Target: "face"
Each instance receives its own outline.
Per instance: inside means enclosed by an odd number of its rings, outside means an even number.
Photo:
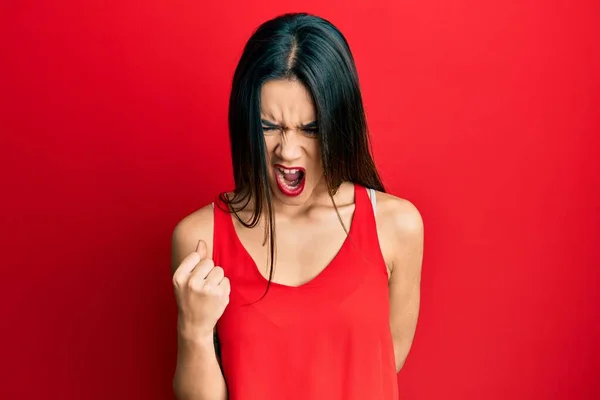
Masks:
[[[310,95],[301,82],[288,80],[275,80],[264,83],[261,94],[261,114],[262,124],[268,158],[267,162],[269,173],[270,186],[275,198],[285,204],[292,205],[300,205],[306,202],[311,196],[315,188],[322,181],[323,173],[318,136],[318,128],[314,106]]]

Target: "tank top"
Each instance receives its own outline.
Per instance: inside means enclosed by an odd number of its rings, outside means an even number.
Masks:
[[[220,345],[222,368],[230,400],[397,400],[398,392],[394,352],[389,319],[390,314],[387,270],[378,241],[374,212],[365,187],[354,184],[355,208],[347,237],[335,257],[319,275],[301,286],[289,286],[272,282],[265,297],[267,279],[260,272],[236,233],[233,218],[223,203],[215,204],[213,258],[215,264],[222,267],[231,283],[230,302],[217,325],[217,333]]]

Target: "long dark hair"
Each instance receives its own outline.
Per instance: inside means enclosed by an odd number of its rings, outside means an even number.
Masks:
[[[247,43],[234,74],[230,98],[228,119],[235,188],[233,196],[221,195],[221,199],[244,226],[251,228],[258,224],[266,206],[265,243],[269,241],[269,285],[272,281],[275,252],[275,234],[271,192],[268,179],[267,159],[260,115],[261,88],[265,82],[278,79],[295,79],[302,83],[310,93],[315,107],[319,132],[320,147],[325,179],[331,199],[343,182],[348,181],[381,191],[385,191],[372,157],[365,115],[355,63],[346,39],[332,23],[320,17],[303,13],[289,13],[272,19],[259,26]],[[252,200],[255,210],[249,220],[242,219],[239,214]]]

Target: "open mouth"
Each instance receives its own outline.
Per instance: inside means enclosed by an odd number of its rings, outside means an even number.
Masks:
[[[274,167],[277,184],[280,191],[287,196],[297,196],[301,194],[304,188],[305,178],[306,174],[304,168],[297,167],[287,168],[280,165],[275,165]]]

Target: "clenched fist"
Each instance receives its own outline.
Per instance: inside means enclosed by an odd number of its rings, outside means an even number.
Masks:
[[[222,268],[214,265],[214,261],[207,257],[207,249],[205,241],[199,241],[197,250],[186,256],[177,268],[173,276],[173,281],[178,308],[178,325],[180,334],[189,339],[201,339],[212,338],[214,328],[229,302],[230,283]]]

